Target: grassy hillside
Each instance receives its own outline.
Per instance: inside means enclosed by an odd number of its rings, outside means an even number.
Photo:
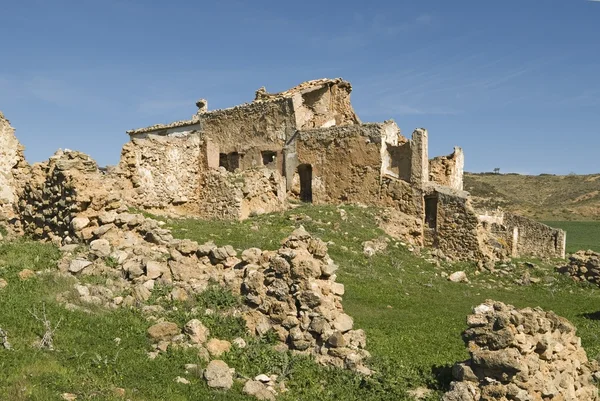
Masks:
[[[600,174],[590,175],[569,175],[565,176],[547,175],[531,176],[512,174],[475,174],[465,173],[465,189],[471,193],[476,207],[484,209],[494,209],[499,206],[505,209],[539,220],[555,221],[574,220],[600,220]]]
[[[343,371],[323,368],[304,358],[272,351],[268,339],[247,339],[251,347],[225,355],[226,362],[247,377],[266,372],[284,375],[288,392],[280,395],[277,400],[412,400],[407,391],[422,386],[435,390],[428,400],[436,400],[449,384],[451,364],[468,356],[459,334],[465,327],[465,317],[474,306],[489,298],[523,307],[540,306],[566,317],[575,324],[590,358],[600,358],[600,320],[593,319],[600,303],[600,288],[579,284],[554,273],[553,266],[536,261],[533,269],[518,261],[503,268],[504,274],[476,273],[473,265],[438,266],[408,252],[402,245],[390,240],[388,249],[368,259],[362,252],[362,242],[384,236],[374,223],[376,210],[356,207],[303,207],[287,212],[255,217],[243,222],[212,222],[193,220],[167,220],[175,235],[204,242],[210,240],[219,245],[231,244],[239,250],[252,246],[276,250],[284,238],[300,225],[329,243],[329,254],[340,267],[337,280],[345,284],[344,308],[355,320],[355,327],[366,330],[374,377],[365,378]],[[227,393],[210,390],[197,375],[185,373],[184,364],[204,364],[193,352],[171,351],[155,360],[147,359],[146,352],[152,349],[145,331],[152,323],[136,310],[107,311],[93,308],[90,312],[71,311],[56,302],[56,294],[74,286],[74,278],[55,275],[58,251],[51,246],[30,242],[0,243],[0,277],[8,281],[8,286],[0,291],[0,326],[7,332],[14,350],[9,352],[0,347],[0,400],[59,400],[62,393],[75,393],[79,400],[187,400],[191,399],[222,400],[245,400],[239,384]],[[41,351],[30,345],[44,330],[28,311],[45,304],[52,323],[64,318],[55,333],[55,351]],[[235,320],[208,321],[201,317],[204,323],[226,340],[241,334],[241,325]],[[164,305],[169,319],[182,322],[189,318],[192,304]],[[451,283],[442,276],[459,269],[466,271],[472,283]],[[16,274],[23,268],[47,272],[22,282]],[[523,287],[514,282],[526,271],[541,282]],[[217,293],[195,301],[205,308],[226,297]],[[189,385],[174,382],[177,375],[191,380]]]

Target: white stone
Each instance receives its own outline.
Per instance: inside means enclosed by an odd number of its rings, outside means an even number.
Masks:
[[[449,282],[450,281],[455,282],[468,282],[468,279],[466,273],[463,271],[458,271],[453,273],[448,277]]]
[[[75,259],[73,260],[72,260],[69,266],[69,272],[73,273],[77,273],[81,271],[92,264],[93,263],[89,261],[84,259]]]
[[[90,224],[90,219],[86,217],[76,217],[71,220],[71,228],[76,232],[80,231],[86,227]]]
[[[232,372],[229,367],[224,361],[220,360],[212,360],[208,365],[204,373],[204,377],[207,382],[207,385],[212,388],[230,389],[233,384],[233,377]]]

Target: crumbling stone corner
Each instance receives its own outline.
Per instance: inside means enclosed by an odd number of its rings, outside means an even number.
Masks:
[[[428,133],[426,129],[418,128],[412,133],[411,148],[412,152],[411,157],[411,178],[410,183],[421,189],[429,180],[428,137]]]

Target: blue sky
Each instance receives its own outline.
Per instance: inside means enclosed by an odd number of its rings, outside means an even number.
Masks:
[[[186,1],[96,0],[0,1],[0,108],[16,129],[30,162],[45,160],[58,148],[78,149],[91,155],[102,165],[117,163],[128,129],[188,118],[195,112],[195,100],[207,97],[210,109],[228,107],[254,99],[254,91],[263,85],[273,93],[310,79],[341,76],[353,83],[353,104],[362,121],[395,120],[407,136],[418,126],[430,130],[430,156],[449,154],[455,144],[465,149],[467,171],[490,171],[497,166],[504,172],[569,174],[600,173],[600,1],[572,0],[519,0],[309,1]]]

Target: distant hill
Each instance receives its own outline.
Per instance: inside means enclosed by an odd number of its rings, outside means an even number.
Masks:
[[[464,188],[472,194],[474,206],[479,209],[494,209],[498,207],[511,211],[539,220],[595,220],[600,221],[600,174],[586,175],[568,175],[564,176],[545,174],[533,176],[515,174],[465,173],[464,182]]]

